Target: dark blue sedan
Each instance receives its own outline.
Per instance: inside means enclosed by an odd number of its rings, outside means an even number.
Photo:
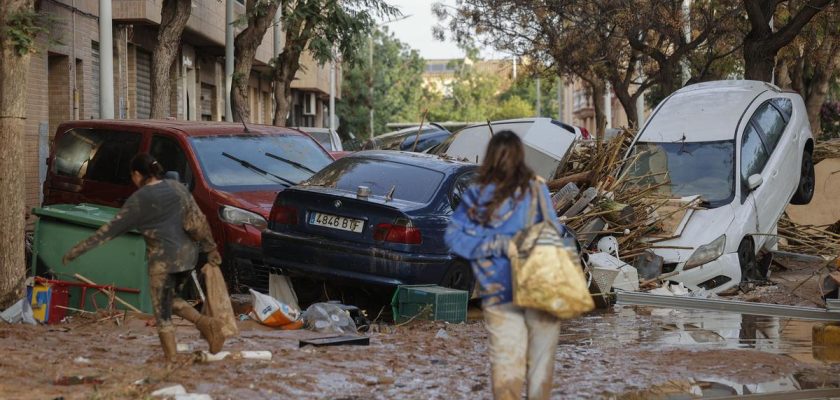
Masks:
[[[474,283],[469,263],[450,254],[444,239],[445,230],[462,193],[474,179],[477,166],[418,153],[383,151],[363,151],[342,158],[312,176],[308,181],[279,193],[271,212],[267,230],[263,232],[262,243],[265,262],[269,267],[289,274],[329,280],[338,280],[390,286],[405,284],[435,284],[470,291]]]

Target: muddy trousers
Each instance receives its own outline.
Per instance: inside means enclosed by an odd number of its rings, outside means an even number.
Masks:
[[[171,321],[171,317],[173,313],[193,323],[197,322],[201,315],[198,311],[178,295],[190,277],[190,271],[174,273],[158,273],[150,274],[150,295],[158,332],[174,332],[174,326]]]
[[[496,400],[520,399],[523,386],[527,381],[527,399],[548,399],[551,391],[554,369],[555,355],[560,329],[560,321],[552,315],[537,310],[520,308],[510,303],[486,307],[483,310],[486,328],[489,332],[492,386],[493,394]]]

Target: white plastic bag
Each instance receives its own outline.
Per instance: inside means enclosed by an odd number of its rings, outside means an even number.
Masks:
[[[337,305],[328,303],[315,303],[308,307],[302,315],[306,328],[317,332],[342,334],[357,333],[357,329],[355,324],[349,313]]]
[[[280,302],[272,297],[258,292],[251,289],[252,301],[254,309],[252,313],[254,318],[265,325],[275,327],[280,327],[291,324],[298,321],[300,317],[300,311]]]

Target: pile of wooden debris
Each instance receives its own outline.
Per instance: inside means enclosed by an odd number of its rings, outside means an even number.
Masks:
[[[837,228],[833,225],[825,226],[803,225],[794,223],[787,215],[783,215],[778,224],[778,236],[783,239],[779,246],[780,250],[796,253],[819,255],[834,257],[840,256],[840,233],[832,230]],[[834,225],[840,225],[839,221]]]
[[[617,239],[620,251],[619,258],[632,264],[634,258],[649,249],[656,248],[657,243],[674,237],[673,233],[677,231],[685,213],[698,207],[698,200],[684,201],[665,198],[657,193],[659,188],[667,184],[667,177],[644,176],[640,177],[630,177],[622,171],[625,164],[634,161],[636,157],[624,158],[635,132],[626,131],[610,140],[579,144],[554,179],[547,183],[552,192],[555,208],[562,221],[576,232],[582,247],[592,251],[597,239],[605,235],[612,235]],[[649,181],[642,185],[641,180]]]

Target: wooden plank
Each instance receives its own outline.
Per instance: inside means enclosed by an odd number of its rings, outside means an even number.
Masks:
[[[555,179],[548,182],[547,183],[549,190],[557,190],[564,187],[569,183],[586,183],[590,181],[594,175],[594,171],[585,171]]]

